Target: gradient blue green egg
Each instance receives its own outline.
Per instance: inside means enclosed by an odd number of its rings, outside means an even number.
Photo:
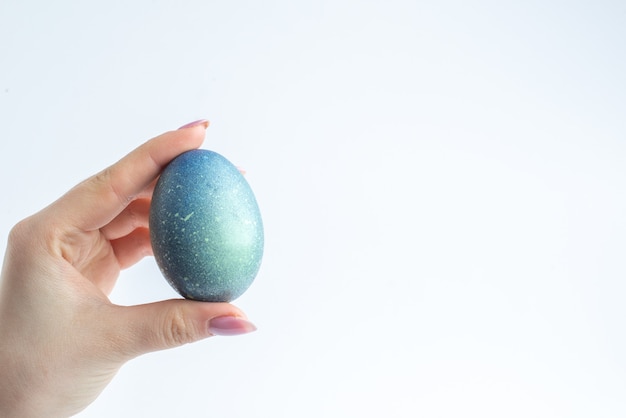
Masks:
[[[192,150],[178,156],[163,170],[153,193],[149,219],[151,240],[155,258],[162,273],[172,287],[185,298],[202,301],[225,302],[234,300],[246,291],[258,273],[263,253],[264,239],[262,220],[256,199],[248,183],[236,167],[220,154],[206,150]]]

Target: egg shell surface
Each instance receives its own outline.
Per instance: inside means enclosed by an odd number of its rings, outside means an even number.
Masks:
[[[237,168],[224,157],[215,152],[206,150],[193,150],[181,154],[169,163],[161,174],[153,192],[149,220],[151,242],[155,258],[162,273],[171,286],[185,298],[202,301],[225,302],[234,300],[246,291],[256,277],[261,264],[264,246],[264,232],[259,208],[255,197],[249,185]]]

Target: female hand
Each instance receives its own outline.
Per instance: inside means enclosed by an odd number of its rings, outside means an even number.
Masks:
[[[10,233],[0,284],[0,417],[57,417],[73,415],[83,409],[96,398],[125,362],[143,353],[175,347],[214,335],[235,335],[255,330],[242,312],[230,304],[172,300],[127,307],[114,305],[107,296],[111,291],[121,270],[152,254],[148,226],[148,215],[151,195],[157,177],[164,166],[181,152],[200,147],[209,122],[198,121],[148,141],[114,165],[78,185],[54,203],[16,225]]]

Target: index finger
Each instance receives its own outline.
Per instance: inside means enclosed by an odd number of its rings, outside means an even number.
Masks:
[[[209,121],[202,121],[191,127],[165,133],[150,140],[140,146],[116,163],[74,187],[53,205],[62,219],[68,220],[70,225],[86,231],[99,229],[107,224],[112,220],[132,201],[156,179],[162,170],[170,161],[183,152],[197,148],[202,144]]]

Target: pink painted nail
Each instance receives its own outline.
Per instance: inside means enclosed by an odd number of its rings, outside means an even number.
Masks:
[[[244,168],[240,166],[236,166],[238,170],[242,175],[246,175],[246,171],[245,168]]]
[[[223,316],[211,319],[208,325],[208,330],[212,335],[229,336],[240,335],[255,331],[257,329],[255,325],[244,319],[231,316]]]
[[[199,119],[201,120],[197,120],[184,125],[177,129],[183,129],[195,127],[200,125],[204,125],[205,129],[208,128],[209,124],[209,121],[205,119]]]

